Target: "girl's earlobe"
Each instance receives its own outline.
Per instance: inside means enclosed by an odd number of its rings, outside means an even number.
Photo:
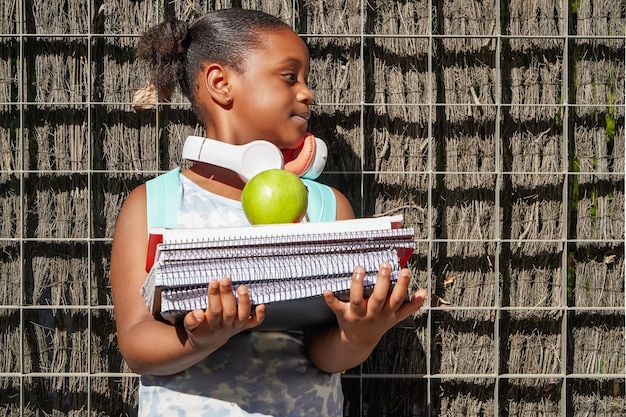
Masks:
[[[214,100],[222,106],[229,107],[232,103],[232,99],[229,93],[227,92],[220,92],[222,93],[217,96],[215,96]]]

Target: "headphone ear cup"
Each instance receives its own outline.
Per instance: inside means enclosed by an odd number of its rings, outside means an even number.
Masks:
[[[325,167],[327,160],[328,151],[326,143],[322,139],[315,137],[316,146],[315,147],[315,154],[308,168],[305,173],[300,176],[305,179],[314,180],[318,178],[322,173]]]
[[[314,158],[316,150],[316,146],[315,137],[311,134],[307,133],[307,134],[299,148],[289,149],[284,149],[283,154],[285,162],[284,165],[284,169],[293,173],[301,177],[308,169]]]
[[[320,176],[325,166],[327,158],[327,146],[322,140],[309,133],[304,139],[300,148],[283,150],[283,155],[285,160],[284,169],[289,171],[303,178],[309,179],[313,180]]]

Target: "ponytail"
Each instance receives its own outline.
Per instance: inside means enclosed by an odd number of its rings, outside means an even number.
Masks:
[[[139,40],[137,48],[137,57],[144,60],[150,65],[150,82],[158,92],[160,98],[169,99],[173,91],[182,78],[184,70],[184,58],[187,46],[188,31],[187,22],[173,18],[147,30]]]

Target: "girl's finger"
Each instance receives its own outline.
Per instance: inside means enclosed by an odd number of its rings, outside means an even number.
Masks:
[[[331,310],[337,315],[340,313],[343,303],[338,299],[335,296],[331,290],[327,289],[323,291],[323,296],[326,303]]]
[[[389,305],[392,311],[396,311],[407,299],[407,296],[411,278],[410,274],[410,270],[407,268],[403,268],[399,273],[397,281],[393,289],[389,298]]]
[[[183,320],[183,325],[186,331],[190,333],[196,328],[200,325],[205,318],[205,314],[201,309],[196,309],[186,314]]]
[[[363,316],[366,314],[366,303],[363,296],[364,292],[364,288],[365,270],[362,266],[357,266],[354,271],[350,288],[349,298],[350,300],[350,307],[353,312],[358,315]]]
[[[265,317],[265,306],[266,305],[262,304],[261,305],[257,305],[255,308],[255,314],[250,316],[249,317],[246,322],[246,328],[252,328],[257,326],[261,324],[263,321]]]
[[[408,302],[402,304],[397,311],[396,314],[399,322],[403,320],[419,310],[423,305],[424,301],[427,297],[427,292],[425,289],[421,289],[414,294],[413,295]]]
[[[230,278],[226,277],[220,281],[220,296],[222,311],[222,319],[224,324],[231,325],[235,318],[237,318],[237,305],[235,297],[233,290],[232,282]]]
[[[222,311],[222,307],[220,295],[220,284],[218,280],[214,280],[209,283],[208,292],[208,305],[206,313],[207,317],[208,324],[213,328],[219,326],[221,322]]]
[[[245,285],[240,285],[237,289],[238,307],[237,305],[238,316],[238,320],[243,323],[247,321],[250,316],[251,308],[249,291]]]
[[[368,309],[375,311],[381,311],[385,306],[389,292],[390,286],[391,266],[389,262],[383,262],[380,266],[378,271],[376,283],[368,301]]]

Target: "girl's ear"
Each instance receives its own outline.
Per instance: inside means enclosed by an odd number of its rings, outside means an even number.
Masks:
[[[229,80],[229,71],[219,64],[215,63],[211,63],[205,67],[204,74],[204,78],[206,90],[215,102],[223,106],[227,106],[230,105],[231,100]]]

